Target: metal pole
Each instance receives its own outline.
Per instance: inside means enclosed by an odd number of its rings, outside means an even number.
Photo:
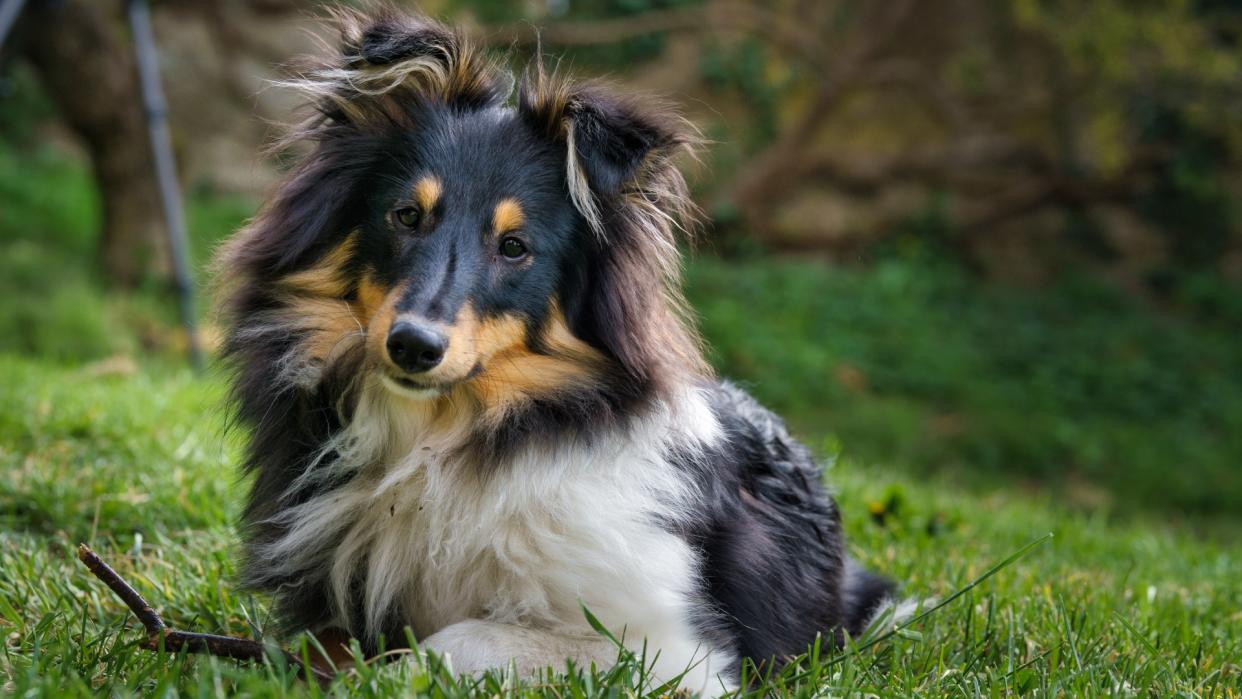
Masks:
[[[149,8],[145,0],[128,0],[128,14],[133,36],[142,92],[163,208],[173,266],[175,289],[179,298],[180,311],[187,338],[189,360],[196,370],[202,369],[203,361],[197,330],[185,218],[172,150],[165,99],[159,77],[157,55]]]
[[[0,3],[0,46],[3,46],[4,42],[22,10],[26,0],[3,0]]]

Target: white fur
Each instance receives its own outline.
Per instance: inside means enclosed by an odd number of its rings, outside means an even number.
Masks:
[[[567,124],[567,146],[566,175],[571,199],[577,209],[600,240],[606,242],[607,238],[597,202],[588,180],[579,160],[574,121],[570,119]]]
[[[566,658],[572,658],[584,668],[593,663],[598,667],[608,667],[617,657],[617,650],[610,641],[595,633],[578,635],[557,633],[490,621],[471,619],[454,623],[420,642],[421,649],[431,650],[449,663],[454,672],[464,674],[478,674],[497,667],[507,667],[512,663],[520,674],[531,676],[550,666],[555,670],[561,669]]]
[[[889,597],[878,606],[864,626],[863,637],[887,632],[909,621],[925,610],[937,604],[938,599],[934,597],[922,599],[908,598],[900,601]]]
[[[699,560],[685,541],[669,531],[669,525],[689,518],[696,493],[688,479],[664,458],[668,446],[700,448],[720,439],[720,428],[703,395],[689,388],[657,407],[626,431],[599,436],[591,445],[569,444],[553,450],[528,449],[504,464],[473,464],[452,456],[470,433],[470,410],[454,420],[437,419],[434,404],[386,389],[374,378],[364,388],[352,423],[324,449],[339,454],[338,460],[317,460],[298,483],[327,475],[310,470],[354,473],[349,483],[278,515],[288,532],[263,552],[278,570],[295,571],[320,561],[328,547],[337,618],[345,620],[350,580],[363,570],[367,623],[376,629],[387,609],[400,608],[403,620],[432,648],[449,653],[458,671],[472,672],[516,662],[520,669],[563,668],[566,657],[607,665],[617,654],[586,623],[581,604],[635,651],[647,642],[656,677],[668,679],[690,669],[682,683],[689,689],[717,693],[726,685],[715,675],[730,664],[726,653],[702,646],[691,624]]]

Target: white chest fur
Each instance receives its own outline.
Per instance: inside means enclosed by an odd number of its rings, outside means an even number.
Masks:
[[[341,457],[333,467],[358,470],[349,483],[281,514],[289,533],[268,547],[271,558],[299,568],[314,551],[330,567],[337,611],[353,608],[348,597],[363,588],[368,626],[377,627],[394,608],[421,639],[459,621],[475,619],[568,635],[591,634],[579,605],[586,605],[605,625],[639,645],[645,638],[658,646],[673,675],[694,657],[704,657],[691,626],[698,562],[688,544],[669,532],[669,525],[692,516],[693,484],[665,456],[670,446],[693,449],[717,441],[720,427],[700,394],[689,389],[618,434],[600,436],[590,443],[531,450],[502,465],[463,464],[449,456],[468,432],[466,424],[429,431],[421,428],[406,402],[387,393],[368,390],[352,424],[333,446]]]

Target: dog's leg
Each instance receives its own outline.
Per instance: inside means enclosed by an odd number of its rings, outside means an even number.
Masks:
[[[421,648],[430,650],[443,657],[447,656],[454,671],[463,674],[478,674],[494,668],[507,668],[512,661],[521,675],[532,675],[547,667],[557,671],[564,671],[567,659],[571,659],[580,667],[588,667],[593,662],[600,667],[609,667],[617,660],[618,650],[611,642],[597,635],[582,636],[564,635],[552,632],[496,622],[480,620],[466,620],[451,625],[435,633],[419,644]]]
[[[579,668],[587,668],[592,662],[601,669],[611,667],[618,659],[618,650],[612,642],[595,634],[583,635],[562,634],[490,621],[466,620],[446,627],[421,642],[419,647],[430,650],[442,657],[447,656],[454,672],[462,674],[479,674],[493,668],[506,668],[512,662],[520,674],[530,676],[549,666],[555,671],[564,671],[566,659],[572,659]],[[683,674],[682,686],[705,697],[718,696],[735,688],[735,682],[715,674],[727,671],[728,664],[722,656],[702,652],[697,645],[687,654],[671,653],[653,668],[657,677],[663,680]],[[686,664],[681,664],[680,655],[685,655]]]

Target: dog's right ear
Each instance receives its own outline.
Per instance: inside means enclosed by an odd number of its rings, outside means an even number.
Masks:
[[[512,78],[455,31],[428,18],[384,10],[370,14],[340,9],[333,14],[340,33],[340,51],[337,58],[300,72],[299,78],[284,82],[311,95],[320,113],[334,123],[368,130],[389,125],[410,126],[417,106],[426,102],[438,102],[460,109],[478,109],[503,103],[512,90]]]
[[[460,110],[480,109],[503,103],[512,90],[512,78],[455,32],[429,19],[386,10],[370,14],[341,9],[333,13],[341,44],[328,57],[298,71],[296,78],[281,82],[306,94],[313,111],[302,123],[293,126],[275,148],[308,141],[316,146],[278,186],[254,220],[224,247],[217,257],[222,278],[260,277],[287,273],[334,244],[358,222],[368,171],[388,155],[385,134],[416,128],[426,105],[436,103]]]

